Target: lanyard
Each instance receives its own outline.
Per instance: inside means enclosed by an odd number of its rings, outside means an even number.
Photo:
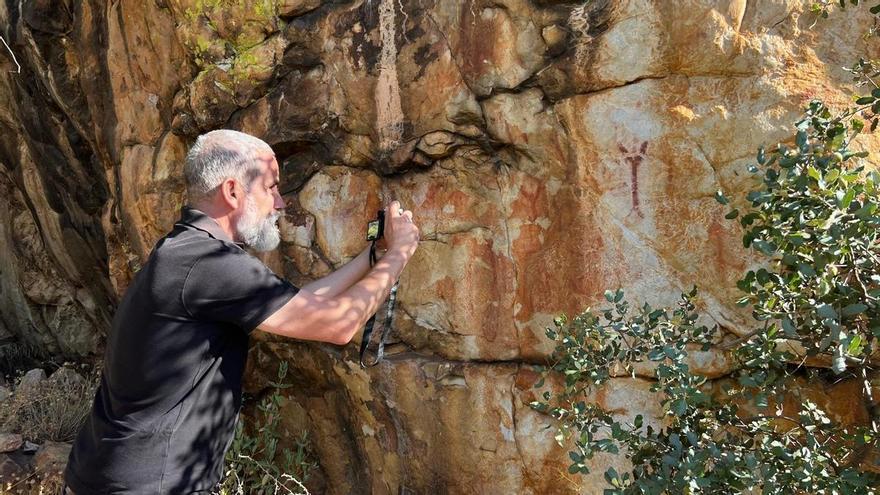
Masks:
[[[385,324],[380,336],[374,359],[371,363],[367,364],[365,358],[372,334],[376,317],[376,314],[370,317],[365,326],[361,342],[359,356],[360,360],[360,364],[362,368],[375,366],[383,359],[384,351],[385,341],[390,332],[392,325],[393,312],[396,302],[396,297],[399,284],[399,280],[394,283],[391,289],[388,301],[386,313]],[[371,268],[375,264],[376,260],[375,249],[376,240],[371,243],[369,260]]]

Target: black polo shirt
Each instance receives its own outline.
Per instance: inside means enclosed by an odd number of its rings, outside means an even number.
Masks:
[[[65,475],[67,483],[78,494],[136,493],[141,494],[177,494],[211,489],[221,477],[225,452],[231,442],[241,403],[241,386],[250,332],[295,295],[298,289],[274,274],[264,264],[229,239],[214,220],[197,210],[185,206],[181,218],[168,235],[160,240],[124,295],[114,318],[105,356],[103,374],[89,418],[74,443]]]

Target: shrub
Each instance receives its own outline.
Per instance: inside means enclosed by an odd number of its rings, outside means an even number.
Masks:
[[[227,452],[225,473],[218,490],[219,495],[242,495],[309,494],[303,483],[307,481],[312,470],[317,467],[309,450],[309,439],[306,431],[296,440],[296,449],[292,452],[288,449],[277,450],[279,435],[278,428],[279,414],[282,398],[278,391],[291,386],[283,383],[287,370],[287,362],[280,362],[277,381],[269,383],[274,390],[258,404],[258,421],[249,425],[245,424],[244,416],[240,417],[232,444]]]
[[[607,494],[716,493],[758,493],[875,494],[880,486],[880,469],[868,461],[880,443],[880,402],[873,392],[880,382],[878,369],[880,325],[880,175],[864,161],[868,154],[851,148],[852,140],[867,129],[877,129],[880,112],[880,88],[875,82],[877,63],[861,60],[851,70],[857,83],[871,85],[871,93],[855,98],[853,106],[836,113],[821,101],[810,102],[791,142],[760,150],[750,170],[761,182],[741,203],[727,214],[728,220],[738,218],[744,230],[743,245],[767,256],[764,268],[747,272],[737,285],[744,294],[736,303],[752,310],[754,329],[728,345],[740,366],[733,381],[719,393],[688,366],[688,351],[696,347],[707,349],[718,335],[718,329],[698,325],[697,289],[683,295],[677,308],[631,307],[620,290],[606,293],[609,309],[585,311],[571,320],[560,316],[546,333],[557,345],[548,371],[560,373],[565,379],[558,393],[547,392],[531,405],[559,420],[558,442],[573,441],[571,473],[587,473],[589,460],[597,453],[624,454],[633,467],[625,472],[606,470]],[[634,373],[637,364],[653,362],[655,383],[652,388],[665,413],[659,425],[640,417],[626,423],[587,399],[587,392],[609,380],[614,373]],[[830,417],[813,402],[804,399],[799,409],[791,412],[781,406],[791,376],[798,374],[859,382],[858,397],[870,417],[865,425],[845,425]],[[825,1],[813,7],[817,13],[827,14],[832,5],[846,6],[846,2]],[[717,201],[730,204],[721,190]],[[880,15],[880,5],[870,11]]]
[[[68,367],[62,367],[46,380],[27,390],[16,389],[11,396],[0,404],[0,431],[17,433],[34,442],[41,443],[45,441],[71,442],[88,416],[98,382],[98,375],[93,373],[84,378],[73,369]]]
[[[784,389],[769,390],[755,386],[763,377],[789,375],[794,367],[783,362],[767,367],[751,367],[743,361],[768,339],[743,344],[737,355],[743,365],[738,381],[719,394],[707,385],[707,378],[691,371],[687,360],[689,349],[708,348],[718,329],[697,325],[696,290],[684,295],[675,309],[656,309],[646,305],[633,309],[620,291],[606,294],[613,308],[599,312],[588,310],[569,321],[561,316],[547,335],[557,342],[552,369],[565,377],[561,393],[544,392],[543,400],[531,404],[540,411],[548,412],[560,422],[557,442],[572,441],[570,473],[589,473],[588,462],[598,452],[616,454],[622,452],[633,465],[631,472],[606,471],[607,494],[741,493],[755,486],[763,493],[833,493],[870,494],[880,481],[878,475],[858,471],[865,447],[877,443],[876,431],[864,426],[844,426],[833,421],[809,400],[800,411],[785,411],[781,406]],[[637,415],[632,422],[625,422],[586,398],[588,390],[606,383],[614,373],[633,373],[637,363],[652,362],[656,365],[652,389],[664,411],[661,425]]]

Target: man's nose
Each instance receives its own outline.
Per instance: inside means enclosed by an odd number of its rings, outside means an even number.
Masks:
[[[276,191],[274,194],[274,205],[273,205],[275,209],[281,209],[285,208],[285,203],[283,198],[280,193]]]

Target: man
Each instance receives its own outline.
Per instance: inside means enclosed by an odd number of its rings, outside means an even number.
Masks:
[[[259,139],[236,131],[220,130],[200,136],[186,157],[185,174],[189,204],[170,233],[160,240],[126,292],[115,315],[107,345],[102,379],[88,420],[74,443],[66,473],[67,493],[85,494],[100,493],[175,494],[211,491],[221,477],[224,454],[231,441],[241,402],[241,383],[250,331],[257,329],[285,336],[345,345],[379,307],[417,247],[419,232],[409,211],[402,211],[396,201],[387,206],[384,239],[386,252],[370,269],[368,249],[333,274],[296,289],[242,249],[244,245],[263,252],[277,247],[280,237],[276,223],[285,204],[279,192],[279,166],[270,147]]]

